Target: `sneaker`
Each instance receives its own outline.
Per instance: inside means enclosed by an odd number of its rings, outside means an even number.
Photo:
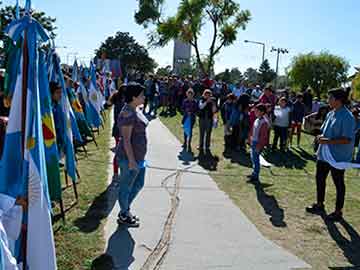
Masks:
[[[340,222],[343,218],[342,212],[334,212],[330,214],[325,218],[328,220],[332,222]]]
[[[311,214],[321,214],[325,212],[324,206],[323,205],[315,204],[311,205],[313,206],[307,207],[306,208],[306,212],[310,213]]]
[[[125,225],[129,227],[137,228],[141,225],[138,222],[129,216],[121,215],[120,214],[117,221],[118,225]]]
[[[130,212],[129,214],[130,218],[138,222],[140,221],[140,218],[138,216],[134,215],[133,216]]]

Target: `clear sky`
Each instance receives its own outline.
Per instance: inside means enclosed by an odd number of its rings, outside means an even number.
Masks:
[[[284,73],[284,68],[289,65],[291,58],[299,53],[316,52],[323,50],[345,57],[352,66],[360,66],[360,22],[359,18],[360,6],[360,0],[314,0],[293,1],[289,0],[238,0],[242,8],[251,10],[252,19],[245,31],[240,31],[238,38],[234,45],[223,50],[216,60],[216,72],[221,71],[226,68],[239,67],[242,72],[248,67],[258,67],[261,62],[262,47],[244,43],[245,39],[260,41],[266,43],[266,57],[275,69],[276,55],[270,52],[271,46],[286,48],[291,52],[287,55],[282,55],[280,61],[280,72]],[[57,47],[66,46],[67,48],[59,48],[59,52],[62,57],[63,62],[73,62],[74,56],[70,53],[78,53],[78,57],[87,63],[93,55],[94,51],[109,35],[113,35],[118,31],[130,32],[141,44],[146,45],[147,39],[145,30],[134,22],[133,16],[137,6],[137,0],[32,0],[34,8],[43,10],[49,15],[57,19]],[[172,64],[172,54],[173,44],[161,49],[150,50],[151,56],[162,66]],[[203,54],[210,43],[211,33],[210,28],[206,27],[202,33],[201,44]],[[179,0],[167,0],[165,11],[169,14],[173,14]],[[4,4],[15,4],[16,0],[4,0]],[[26,0],[20,0],[21,4]]]

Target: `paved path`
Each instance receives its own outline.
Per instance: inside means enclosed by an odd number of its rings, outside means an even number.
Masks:
[[[116,266],[116,270],[136,269],[147,270],[157,269],[170,270],[201,270],[205,269],[268,270],[275,270],[305,268],[309,266],[298,258],[263,237],[257,229],[247,218],[217,186],[210,176],[201,167],[193,163],[184,165],[178,158],[181,147],[177,140],[159,120],[153,120],[148,128],[149,144],[149,152],[147,158],[151,167],[157,167],[179,169],[174,171],[170,171],[151,168],[147,170],[146,184],[144,189],[134,204],[133,210],[141,219],[141,227],[137,229],[127,229],[123,227],[117,228],[116,220],[119,210],[117,202],[109,217],[105,229],[105,236],[108,241],[106,252],[113,256]],[[188,170],[199,172],[195,174],[185,171]]]

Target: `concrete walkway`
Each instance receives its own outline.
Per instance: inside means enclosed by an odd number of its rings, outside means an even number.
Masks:
[[[137,269],[191,270],[214,269],[259,270],[309,268],[307,264],[262,236],[258,230],[232,202],[226,194],[219,190],[212,178],[199,166],[195,163],[185,164],[177,158],[182,147],[177,140],[159,120],[153,120],[148,128],[149,148],[147,159],[150,167],[147,172],[145,187],[133,206],[133,212],[141,218],[141,227],[137,229],[128,229],[117,226],[116,221],[119,208],[117,202],[109,217],[105,229],[105,236],[108,243],[106,250],[108,254],[112,255],[116,265],[116,270]],[[167,168],[176,170],[163,170]]]

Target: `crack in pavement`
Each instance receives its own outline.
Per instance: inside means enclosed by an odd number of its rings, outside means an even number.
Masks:
[[[168,252],[172,236],[172,231],[176,215],[180,202],[179,194],[180,190],[181,177],[186,170],[191,169],[194,165],[184,169],[179,169],[165,178],[161,183],[161,185],[168,193],[170,197],[170,210],[167,217],[160,240],[150,254],[143,265],[140,269],[143,270],[155,270],[160,269],[165,257]],[[167,185],[169,180],[175,176],[174,184],[170,187]]]

